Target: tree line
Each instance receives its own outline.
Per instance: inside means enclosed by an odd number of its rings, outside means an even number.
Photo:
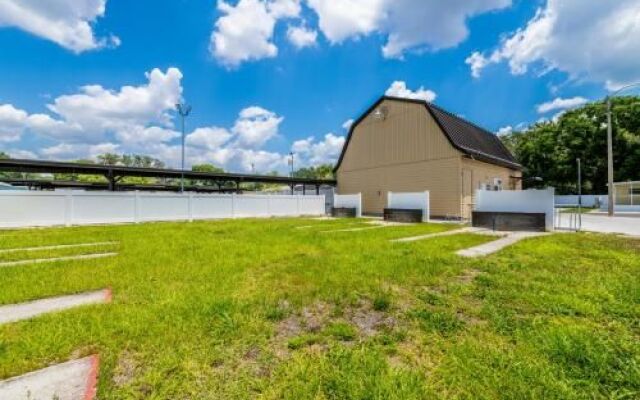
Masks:
[[[597,101],[566,112],[550,120],[536,123],[524,130],[501,136],[501,139],[523,166],[524,187],[539,186],[548,186],[555,187],[558,194],[577,194],[577,159],[581,158],[582,170],[583,193],[592,194],[602,194],[607,192],[607,128],[606,101]],[[627,96],[613,99],[613,141],[614,181],[640,180],[640,96]],[[542,178],[542,182],[535,182],[536,177]]]

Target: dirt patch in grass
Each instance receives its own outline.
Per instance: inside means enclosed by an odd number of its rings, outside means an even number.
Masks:
[[[317,302],[309,306],[305,307],[299,314],[292,314],[280,321],[277,326],[276,331],[277,338],[282,339],[290,338],[298,335],[305,331],[314,333],[321,331],[329,321],[333,307],[323,302]]]
[[[379,331],[384,329],[389,330],[393,329],[397,324],[397,319],[386,312],[375,310],[372,303],[368,301],[360,300],[356,307],[349,307],[345,309],[344,314],[346,320],[355,325],[363,336],[368,337],[376,335]]]
[[[135,354],[125,349],[119,356],[117,362],[113,375],[113,381],[114,385],[118,387],[122,387],[126,385],[131,382],[134,378],[139,365],[136,359]]]

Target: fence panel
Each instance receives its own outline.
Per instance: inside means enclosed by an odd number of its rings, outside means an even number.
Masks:
[[[50,192],[17,191],[12,192],[0,192],[0,228],[14,227],[68,225],[154,221],[165,221],[246,217],[294,216],[305,215],[325,215],[324,196],[256,195],[220,195],[149,193],[128,192],[124,193],[64,191]]]
[[[72,198],[73,202],[71,214],[72,218],[69,224],[115,223],[135,222],[135,204],[136,198],[133,196],[123,196],[120,194],[98,193],[75,193],[66,195]]]
[[[212,219],[233,218],[233,195],[194,195],[192,198],[192,215],[193,219]]]
[[[176,195],[166,194],[159,195],[153,194],[139,194],[139,221],[162,221],[185,220],[189,219],[189,199],[188,195],[184,195],[174,194]]]
[[[0,227],[38,226],[63,225],[67,222],[68,199],[62,194],[53,192],[49,193],[35,193],[29,196],[19,195],[12,193],[0,192]]]

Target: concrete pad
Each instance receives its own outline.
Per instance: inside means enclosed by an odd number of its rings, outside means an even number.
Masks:
[[[23,303],[0,306],[0,325],[32,318],[43,314],[65,310],[80,306],[94,304],[107,303],[111,301],[112,294],[110,288],[101,290],[71,295],[47,298]]]
[[[468,233],[480,233],[483,229],[481,228],[467,227],[465,228],[452,230],[422,235],[391,240],[391,242],[411,242],[416,241],[438,237],[454,235]]]
[[[44,250],[48,250],[63,249],[72,248],[87,247],[107,245],[115,245],[120,243],[118,242],[95,242],[93,243],[67,244],[63,245],[42,246],[7,249],[0,249],[0,254],[3,254],[15,252],[24,252]]]
[[[549,234],[544,232],[511,232],[504,237],[494,241],[477,246],[461,250],[455,253],[464,257],[479,257],[488,255],[499,251],[524,239],[541,236]]]
[[[13,261],[4,262],[0,262],[0,267],[8,267],[22,265],[43,263],[61,261],[77,260],[92,259],[103,258],[108,257],[115,256],[119,253],[112,252],[107,253],[99,253],[80,255],[59,257],[42,259],[32,259]]]
[[[625,216],[621,213],[616,213],[616,216],[612,217],[608,217],[608,215],[590,214],[582,214],[582,230],[585,231],[603,233],[615,233],[632,236],[640,236],[640,221],[637,217]],[[568,218],[560,220],[561,224],[560,229],[569,227],[568,224]]]
[[[375,229],[385,228],[387,226],[381,225],[377,226],[358,228],[342,229],[336,230],[320,231],[320,233],[328,233],[349,232],[355,232],[368,230]]]
[[[91,400],[95,398],[99,359],[97,355],[87,357],[59,364],[5,380],[0,382],[0,399],[13,400]]]

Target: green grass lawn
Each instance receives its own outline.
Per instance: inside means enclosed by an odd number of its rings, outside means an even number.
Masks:
[[[640,241],[593,234],[559,234],[527,240],[481,260],[456,257],[455,251],[496,239],[489,236],[462,234],[409,243],[391,243],[389,239],[458,228],[454,225],[430,224],[322,234],[324,230],[359,227],[351,220],[271,219],[0,231],[0,249],[117,240],[119,244],[99,247],[0,254],[0,261],[117,251],[118,257],[10,267],[0,269],[0,305],[109,287],[113,289],[113,303],[85,307],[0,326],[0,379],[97,352],[101,358],[98,394],[99,399],[415,399],[428,398],[579,399],[640,398]]]

